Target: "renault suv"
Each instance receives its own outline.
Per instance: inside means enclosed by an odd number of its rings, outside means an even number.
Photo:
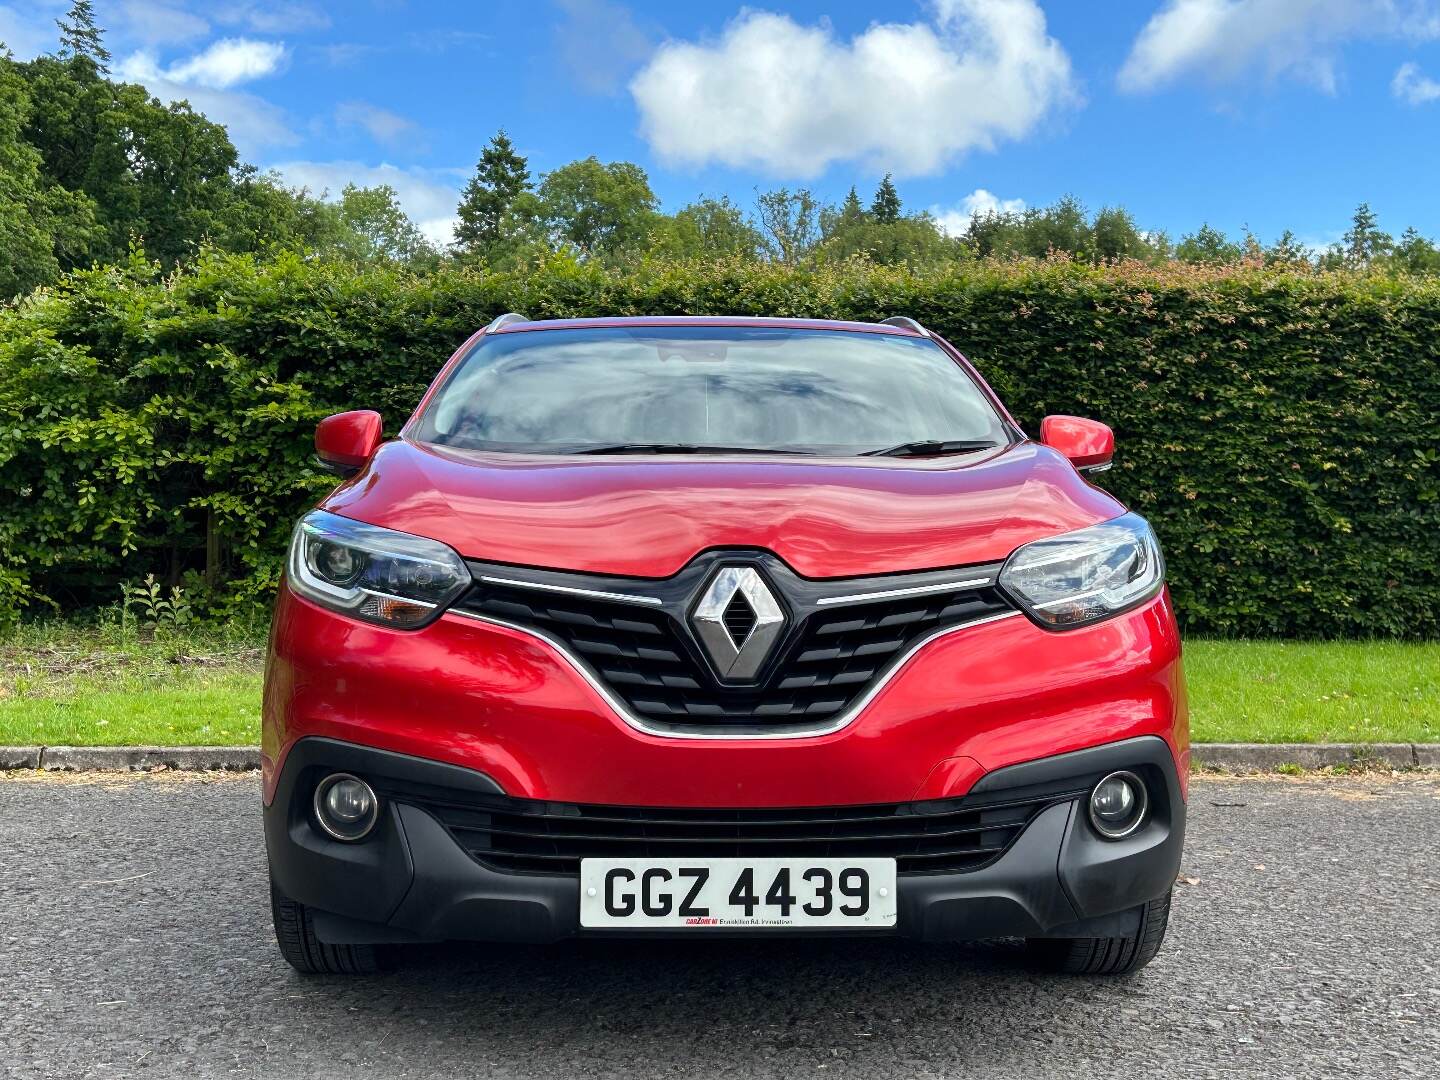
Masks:
[[[1087,478],[1111,464],[1113,434],[1098,421],[1050,415],[1030,439],[960,352],[907,317],[878,324],[744,318],[617,318],[539,322],[505,314],[460,346],[393,441],[369,410],[330,416],[316,430],[317,459],[345,480],[296,526],[273,619],[263,704],[264,817],[275,928],[283,956],[301,972],[367,972],[398,943],[464,940],[544,943],[577,936],[886,935],[931,941],[1023,937],[1038,961],[1067,972],[1122,975],[1149,962],[1165,933],[1184,832],[1189,737],[1177,628],[1152,527]]]

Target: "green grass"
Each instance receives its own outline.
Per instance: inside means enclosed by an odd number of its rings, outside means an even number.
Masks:
[[[17,745],[253,745],[259,743],[260,679],[255,673],[234,671],[177,679],[172,685],[148,686],[142,681],[126,679],[119,686],[81,685],[65,696],[0,700],[0,743]]]
[[[1193,739],[1206,742],[1440,742],[1440,643],[1355,642],[1187,641],[1185,657]]]
[[[186,628],[145,632],[111,622],[86,625],[60,622],[23,627],[0,640],[0,745],[252,745],[258,743],[263,636],[254,629]]]
[[[264,640],[256,630],[183,629],[146,635],[114,624],[82,625],[62,622],[23,628],[0,640],[0,745],[252,745],[257,743]],[[1440,742],[1440,643],[1346,642],[1188,641],[1185,654],[1193,737],[1198,741],[1317,742],[1399,741]]]

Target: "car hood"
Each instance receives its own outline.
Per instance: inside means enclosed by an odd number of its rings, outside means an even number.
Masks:
[[[1031,441],[997,451],[926,460],[759,457],[627,456],[586,458],[477,453],[421,445],[402,440],[384,445],[365,469],[321,503],[327,510],[366,522],[443,541],[466,557],[531,566],[641,577],[669,577],[707,548],[757,548],[772,551],[803,576],[815,578],[873,575],[999,561],[1028,541],[1091,525],[1125,512],[1114,498],[1083,480],[1060,454]]]

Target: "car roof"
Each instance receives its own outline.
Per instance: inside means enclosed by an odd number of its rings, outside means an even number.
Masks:
[[[513,319],[493,328],[488,333],[509,333],[548,330],[620,327],[753,327],[825,330],[870,333],[916,338],[926,336],[923,332],[901,325],[852,321],[738,316],[607,316],[591,318],[525,321]]]

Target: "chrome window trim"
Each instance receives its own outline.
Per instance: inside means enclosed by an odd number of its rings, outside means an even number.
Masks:
[[[512,587],[533,589],[639,605],[659,606],[664,603],[660,598],[635,594],[619,593],[588,589],[549,583],[482,575],[479,580],[486,583]]]
[[[920,595],[983,587],[993,584],[994,577],[987,577],[878,591],[873,592],[821,598],[816,601],[817,606],[862,603],[903,596]]]
[[[768,740],[813,738],[836,733],[851,725],[874,699],[922,648],[938,639],[973,627],[1021,616],[1024,612],[1012,610],[941,628],[915,642],[846,710],[822,724],[806,728],[768,729],[763,726],[748,727],[738,731],[722,731],[699,725],[664,725],[635,716],[593,673],[586,664],[555,637],[538,629],[452,608],[446,614],[515,631],[549,644],[611,708],[628,727],[647,735],[663,738],[720,741]]]

